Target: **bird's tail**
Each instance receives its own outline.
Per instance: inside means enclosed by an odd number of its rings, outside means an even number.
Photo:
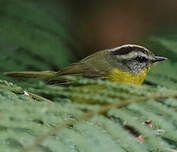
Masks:
[[[51,77],[55,76],[57,72],[47,71],[38,72],[34,71],[28,71],[30,72],[26,71],[21,71],[23,72],[9,72],[3,73],[7,76],[12,77],[16,77],[31,78],[44,78]]]

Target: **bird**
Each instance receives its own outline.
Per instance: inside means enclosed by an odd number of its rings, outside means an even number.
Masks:
[[[61,76],[69,75],[87,77],[85,78],[94,79],[109,80],[109,81],[121,83],[127,83],[131,84],[140,85],[144,82],[145,78],[151,67],[154,63],[161,61],[167,60],[167,58],[154,55],[150,50],[142,46],[134,44],[125,44],[114,48],[98,51],[94,53],[75,63],[71,64],[68,66],[56,72],[50,71],[32,71],[26,72],[28,71],[16,72],[6,72],[5,75],[13,77],[27,77],[25,78],[49,77],[51,82],[53,78],[57,79],[56,78],[60,79],[60,75]],[[60,80],[58,81],[61,82]]]

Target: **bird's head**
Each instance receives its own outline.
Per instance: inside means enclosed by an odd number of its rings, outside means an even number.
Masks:
[[[146,68],[149,68],[153,63],[165,60],[167,60],[167,58],[158,56],[155,56],[151,51],[144,47],[138,45],[130,44],[126,44],[128,45],[123,45],[112,49],[108,49],[109,55],[110,53],[111,62],[112,62],[111,64],[116,67],[124,71],[129,72],[136,74],[137,74]]]

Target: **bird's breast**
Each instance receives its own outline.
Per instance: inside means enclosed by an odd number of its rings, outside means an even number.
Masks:
[[[128,72],[123,71],[118,69],[112,69],[106,79],[114,82],[124,83],[128,83],[132,84],[141,85],[143,83],[147,73],[149,70],[149,68],[144,68],[146,69],[143,69],[140,73],[136,74]]]

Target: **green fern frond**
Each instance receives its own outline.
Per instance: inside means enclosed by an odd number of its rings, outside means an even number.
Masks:
[[[64,77],[73,82],[71,86],[53,86],[47,85],[41,80],[23,80],[23,82],[10,83],[10,81],[0,80],[0,151],[7,152],[24,152],[31,151],[38,152],[42,151],[51,152],[55,152],[59,151],[66,152],[76,152],[80,151],[89,152],[109,152],[119,152],[165,152],[177,149],[177,112],[177,63],[176,36],[175,31],[165,33],[163,29],[160,34],[151,35],[148,39],[147,43],[152,51],[156,50],[155,54],[168,57],[170,61],[154,65],[148,75],[144,85],[138,86],[110,82],[108,81],[87,79],[79,77]],[[45,70],[56,69],[70,63],[72,56],[70,47],[76,47],[76,44],[65,27],[45,10],[41,2],[14,0],[0,1],[0,48],[2,54],[0,58],[0,72],[15,70]],[[82,86],[93,85],[98,86],[103,89],[84,87]],[[62,13],[62,5],[56,8]]]

